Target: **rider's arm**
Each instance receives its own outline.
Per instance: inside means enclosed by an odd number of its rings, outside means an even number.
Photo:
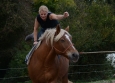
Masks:
[[[63,15],[57,15],[53,13],[52,12],[49,17],[52,21],[52,19],[59,20],[66,18],[70,15],[69,14],[68,12],[64,12]]]
[[[35,18],[34,29],[34,33],[33,31],[34,35],[34,42],[37,42],[37,36],[38,32],[39,24],[37,20],[37,18]]]

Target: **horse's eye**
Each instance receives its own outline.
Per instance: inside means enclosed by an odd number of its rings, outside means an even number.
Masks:
[[[65,42],[65,40],[63,39],[59,40],[62,42]]]

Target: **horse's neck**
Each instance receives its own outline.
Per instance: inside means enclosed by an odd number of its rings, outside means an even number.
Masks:
[[[54,50],[51,45],[52,44],[48,44],[48,46],[45,41],[44,44],[44,45],[46,53],[45,56],[44,61],[44,65],[52,65],[50,64],[54,63],[56,55],[55,51]]]
[[[50,65],[54,63],[55,61],[56,54],[53,48],[52,48],[47,56],[45,60],[45,65]]]

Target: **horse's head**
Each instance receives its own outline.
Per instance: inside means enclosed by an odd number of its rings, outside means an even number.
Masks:
[[[56,53],[62,55],[63,55],[70,60],[74,62],[77,62],[79,58],[79,54],[75,47],[73,46],[72,39],[71,35],[68,33],[69,29],[69,25],[64,31],[64,29],[60,29],[60,28],[59,24],[56,28],[56,30],[54,40],[53,47]]]

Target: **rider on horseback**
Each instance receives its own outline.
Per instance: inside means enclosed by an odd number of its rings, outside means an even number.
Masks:
[[[63,15],[57,15],[53,13],[49,12],[48,8],[44,5],[42,5],[41,7],[40,5],[39,12],[39,13],[35,19],[34,28],[34,29],[33,33],[27,36],[26,36],[25,40],[27,40],[25,41],[32,40],[33,38],[34,42],[33,44],[37,44],[38,43],[38,39],[41,35],[42,34],[44,33],[46,29],[50,28],[54,28],[60,23],[57,21],[68,17],[69,15],[69,13],[68,12],[64,12]],[[40,31],[39,32],[38,34],[38,28],[41,27]]]

